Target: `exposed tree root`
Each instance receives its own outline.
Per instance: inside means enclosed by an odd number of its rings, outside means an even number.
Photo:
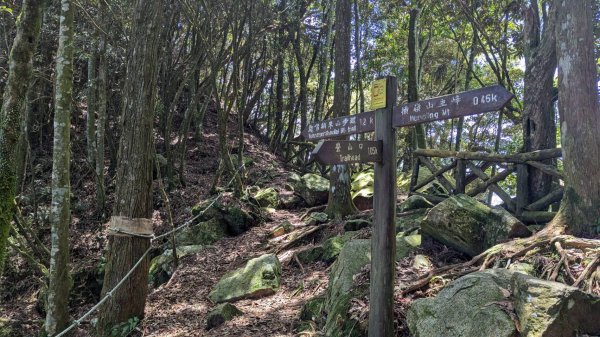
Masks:
[[[481,271],[491,267],[501,265],[507,268],[517,260],[530,260],[532,256],[553,251],[557,252],[558,261],[548,258],[543,259],[545,266],[541,276],[553,281],[559,280],[567,284],[580,288],[589,292],[600,292],[600,276],[598,270],[600,263],[600,240],[578,238],[570,235],[565,235],[565,227],[551,223],[543,230],[528,238],[514,240],[496,245],[466,262],[450,265],[431,270],[425,275],[418,278],[401,291],[402,296],[412,293],[429,285],[434,278],[452,279],[476,271]],[[585,268],[577,277],[574,275],[572,262],[576,261],[580,264],[579,270],[589,256],[593,259],[588,262]]]

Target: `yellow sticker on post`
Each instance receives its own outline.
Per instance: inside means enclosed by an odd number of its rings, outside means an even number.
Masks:
[[[386,108],[386,79],[385,78],[374,81],[372,84],[371,91],[371,110],[381,109],[382,108]]]

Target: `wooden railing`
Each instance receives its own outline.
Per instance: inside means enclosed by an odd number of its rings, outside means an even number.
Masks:
[[[426,149],[419,149],[414,152],[416,157],[410,184],[410,194],[422,196],[434,203],[442,202],[446,197],[419,192],[419,190],[435,180],[450,194],[464,194],[474,197],[481,193],[488,191],[492,192],[502,200],[505,208],[523,221],[530,222],[549,222],[554,216],[556,212],[547,212],[548,207],[562,199],[563,189],[560,184],[548,194],[532,202],[529,202],[529,167],[533,167],[550,176],[563,180],[563,175],[553,166],[542,162],[551,159],[562,157],[561,149],[552,149],[508,155],[495,154],[482,152],[462,152]],[[516,194],[514,198],[497,184],[515,172],[517,176]],[[443,158],[450,159],[450,163],[438,168],[430,158]],[[426,167],[432,174],[419,182],[418,178],[421,166]],[[495,165],[503,170],[490,177],[484,171]],[[453,169],[454,184],[443,175]]]

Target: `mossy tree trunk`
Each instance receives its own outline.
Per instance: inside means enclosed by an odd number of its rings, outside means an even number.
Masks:
[[[336,29],[335,38],[335,64],[334,93],[333,110],[336,118],[344,115],[349,115],[351,95],[350,75],[351,69],[350,65],[351,35],[351,20],[352,16],[351,5],[351,0],[337,0],[335,11],[335,25]],[[351,173],[350,168],[346,165],[334,165],[331,170],[329,198],[327,207],[325,212],[331,217],[336,218],[340,218],[358,212],[352,201],[351,194]]]
[[[95,158],[96,195],[97,209],[99,214],[104,214],[105,202],[105,184],[104,179],[105,157],[105,143],[107,116],[107,69],[106,46],[106,37],[101,31],[98,49],[98,55],[97,94],[98,103],[97,108],[98,116],[97,121],[96,136],[96,160]],[[101,8],[100,13],[100,22],[105,22],[105,15],[103,14],[106,9],[103,0],[100,3]]]
[[[556,67],[556,50],[554,26],[555,18],[554,6],[550,7],[547,14],[545,8],[541,8],[545,14],[541,15],[537,0],[529,2],[525,14],[524,26],[525,34],[525,61],[526,67],[524,79],[524,100],[523,123],[524,152],[528,152],[556,147],[556,127],[554,115],[554,74]],[[551,189],[552,177],[535,168],[529,166],[529,202],[535,201],[548,194]],[[554,160],[547,160],[546,164],[552,164]]]
[[[159,32],[162,26],[162,2],[158,1],[147,2],[143,0],[137,0],[132,11],[133,23],[130,42],[131,56],[127,65],[127,74],[123,90],[123,105],[121,117],[121,129],[123,133],[120,140],[116,181],[115,203],[113,215],[131,218],[152,219],[152,178],[154,154],[153,124],[156,101],[158,70]],[[149,258],[145,257],[129,278],[100,309],[97,328],[99,336],[110,336],[112,326],[134,317],[143,318],[147,292],[147,278],[149,267]],[[150,238],[131,235],[115,235],[109,235],[107,262],[102,292],[102,296],[113,290],[116,285],[144,254],[150,245]]]
[[[565,191],[562,204],[554,224],[560,222],[567,226],[569,232],[579,236],[587,236],[600,233],[600,108],[598,100],[596,59],[594,54],[593,15],[593,0],[579,0],[575,1],[557,0],[556,40],[558,67],[559,109],[561,116],[561,139],[563,154],[565,181]]]
[[[13,43],[9,59],[9,73],[3,96],[2,107],[0,111],[0,275],[4,266],[8,236],[14,208],[14,200],[16,188],[15,157],[15,151],[21,129],[15,126],[21,125],[23,107],[32,72],[31,60],[40,33],[44,0],[24,0],[18,22],[17,33]]]
[[[52,200],[50,213],[51,231],[51,246],[49,276],[48,303],[45,325],[45,330],[48,336],[53,336],[62,331],[67,325],[69,321],[68,302],[71,282],[68,269],[69,251],[70,197],[70,117],[72,108],[74,35],[74,8],[71,0],[61,0],[61,7],[59,37],[59,44],[56,56],[56,63],[54,126],[52,180]]]

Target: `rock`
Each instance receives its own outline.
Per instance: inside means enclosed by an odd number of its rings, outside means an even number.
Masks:
[[[344,231],[357,231],[371,226],[372,224],[371,222],[363,219],[352,219],[354,220],[349,220],[344,223]]]
[[[367,210],[373,208],[374,180],[374,172],[371,170],[367,170],[353,175],[351,185],[351,195],[354,205],[360,210]]]
[[[283,222],[283,223],[271,230],[270,235],[273,238],[275,238],[283,235],[290,232],[293,228],[293,225],[288,221]]]
[[[521,324],[521,336],[528,337],[548,337],[553,336],[570,337],[590,335],[595,336],[600,336],[600,297],[582,291],[577,288],[560,283],[543,280],[519,273],[515,273],[512,279],[512,284],[514,300],[514,308]]]
[[[173,274],[175,270],[173,253],[173,249],[167,249],[162,254],[155,257],[151,260],[149,269],[148,280],[155,288],[162,284],[167,282]],[[179,259],[185,256],[195,254],[201,251],[205,247],[201,245],[189,245],[187,246],[181,246],[177,247],[177,255]]]
[[[235,236],[243,233],[258,223],[256,218],[248,212],[237,206],[221,204],[221,203],[210,200],[201,202],[192,208],[192,213],[194,216],[198,216],[199,221],[204,222],[212,221],[214,225],[218,223],[218,227],[223,229],[224,234]],[[190,243],[193,244],[204,244],[202,243]]]
[[[328,287],[326,294],[325,307],[325,312],[327,316],[326,322],[324,328],[325,336],[331,337],[362,336],[366,336],[366,331],[360,330],[363,325],[351,318],[348,312],[351,298],[359,298],[368,294],[368,285],[364,285],[357,287],[353,286],[353,276],[361,271],[362,268],[370,262],[370,253],[371,245],[369,239],[356,239],[347,242],[342,249],[337,260],[331,269]],[[420,235],[415,235],[406,237],[399,234],[396,238],[397,247],[396,254],[396,260],[407,256],[409,252],[420,245]]]
[[[281,265],[275,254],[267,254],[248,261],[245,266],[227,274],[217,283],[209,294],[209,298],[212,302],[217,303],[228,301],[234,301],[239,299],[254,298],[258,298],[274,294],[280,287]]]
[[[502,269],[491,269],[486,271],[469,274],[450,283],[434,298],[419,299],[413,302],[407,313],[407,323],[413,337],[439,336],[472,337],[502,336],[507,337],[556,337],[600,336],[600,297],[582,291],[576,288],[560,283],[543,280],[518,272]],[[514,312],[515,318],[511,318],[508,312]],[[515,322],[519,323],[519,330],[515,327]]]
[[[432,264],[428,257],[424,255],[420,254],[414,256],[414,259],[412,264],[412,268],[418,269],[421,270],[428,270],[432,268]]]
[[[300,313],[300,319],[304,321],[312,321],[319,322],[321,318],[321,314],[323,310],[325,302],[325,297],[316,297],[307,301],[303,306]]]
[[[396,216],[396,233],[402,232],[408,230],[416,228],[420,228],[422,222],[425,217],[427,210],[423,209],[419,211],[415,210],[416,212],[408,215]]]
[[[279,201],[279,194],[274,188],[270,187],[258,191],[254,196],[254,198],[261,207],[266,207],[277,208]]]
[[[202,246],[210,245],[222,238],[226,235],[226,224],[217,218],[215,218],[210,220],[191,225],[178,232],[176,235],[176,241],[179,245],[187,246],[204,245]]]
[[[293,185],[295,191],[305,202],[309,207],[325,204],[327,202],[329,189],[329,181],[319,175],[311,173],[308,173],[301,177],[299,182],[298,182]]]
[[[314,212],[310,214],[309,214],[305,221],[308,226],[312,226],[324,223],[326,223],[329,221],[328,217],[326,213],[318,212]]]
[[[434,205],[426,199],[424,197],[416,195],[413,195],[409,197],[400,205],[400,212],[406,212],[412,210],[420,209],[425,208],[430,208],[434,207]]]
[[[305,248],[296,252],[295,251],[295,255],[301,263],[313,263],[322,259],[323,254],[324,250],[322,246],[318,245],[319,246],[313,246]]]
[[[239,309],[232,304],[228,303],[223,303],[216,306],[208,313],[206,330],[209,330],[215,327],[219,326],[225,322],[230,320],[235,317],[243,314]]]
[[[226,231],[228,235],[236,236],[241,234],[245,232],[257,224],[258,222],[251,214],[244,210],[238,207],[231,206],[227,207],[226,211],[223,216],[223,218],[227,226],[227,230]]]
[[[323,243],[323,254],[321,260],[327,263],[333,262],[338,256],[346,243],[347,242],[353,239],[357,236],[357,233],[351,232],[335,236],[328,239]]]
[[[301,178],[297,173],[291,172],[287,175],[286,182],[290,183],[292,186],[297,184],[301,182],[302,179]]]
[[[297,195],[293,193],[280,193],[279,196],[279,205],[284,209],[293,209],[297,208],[301,206],[303,202],[301,198]]]
[[[506,270],[498,269],[482,272],[478,272],[467,275],[452,282],[447,286],[434,298],[427,298],[415,300],[410,307],[407,313],[407,324],[413,337],[447,336],[458,337],[518,337],[519,334],[510,316],[506,313],[501,305],[511,293],[507,294],[512,274]]]
[[[471,256],[478,254],[500,242],[513,238],[531,235],[527,227],[511,215],[491,208],[466,195],[458,195],[448,198],[431,209],[421,224],[421,228],[424,233],[443,243]]]
[[[516,262],[509,265],[508,270],[519,272],[524,274],[533,275],[534,275],[535,269],[533,265],[528,263]]]

